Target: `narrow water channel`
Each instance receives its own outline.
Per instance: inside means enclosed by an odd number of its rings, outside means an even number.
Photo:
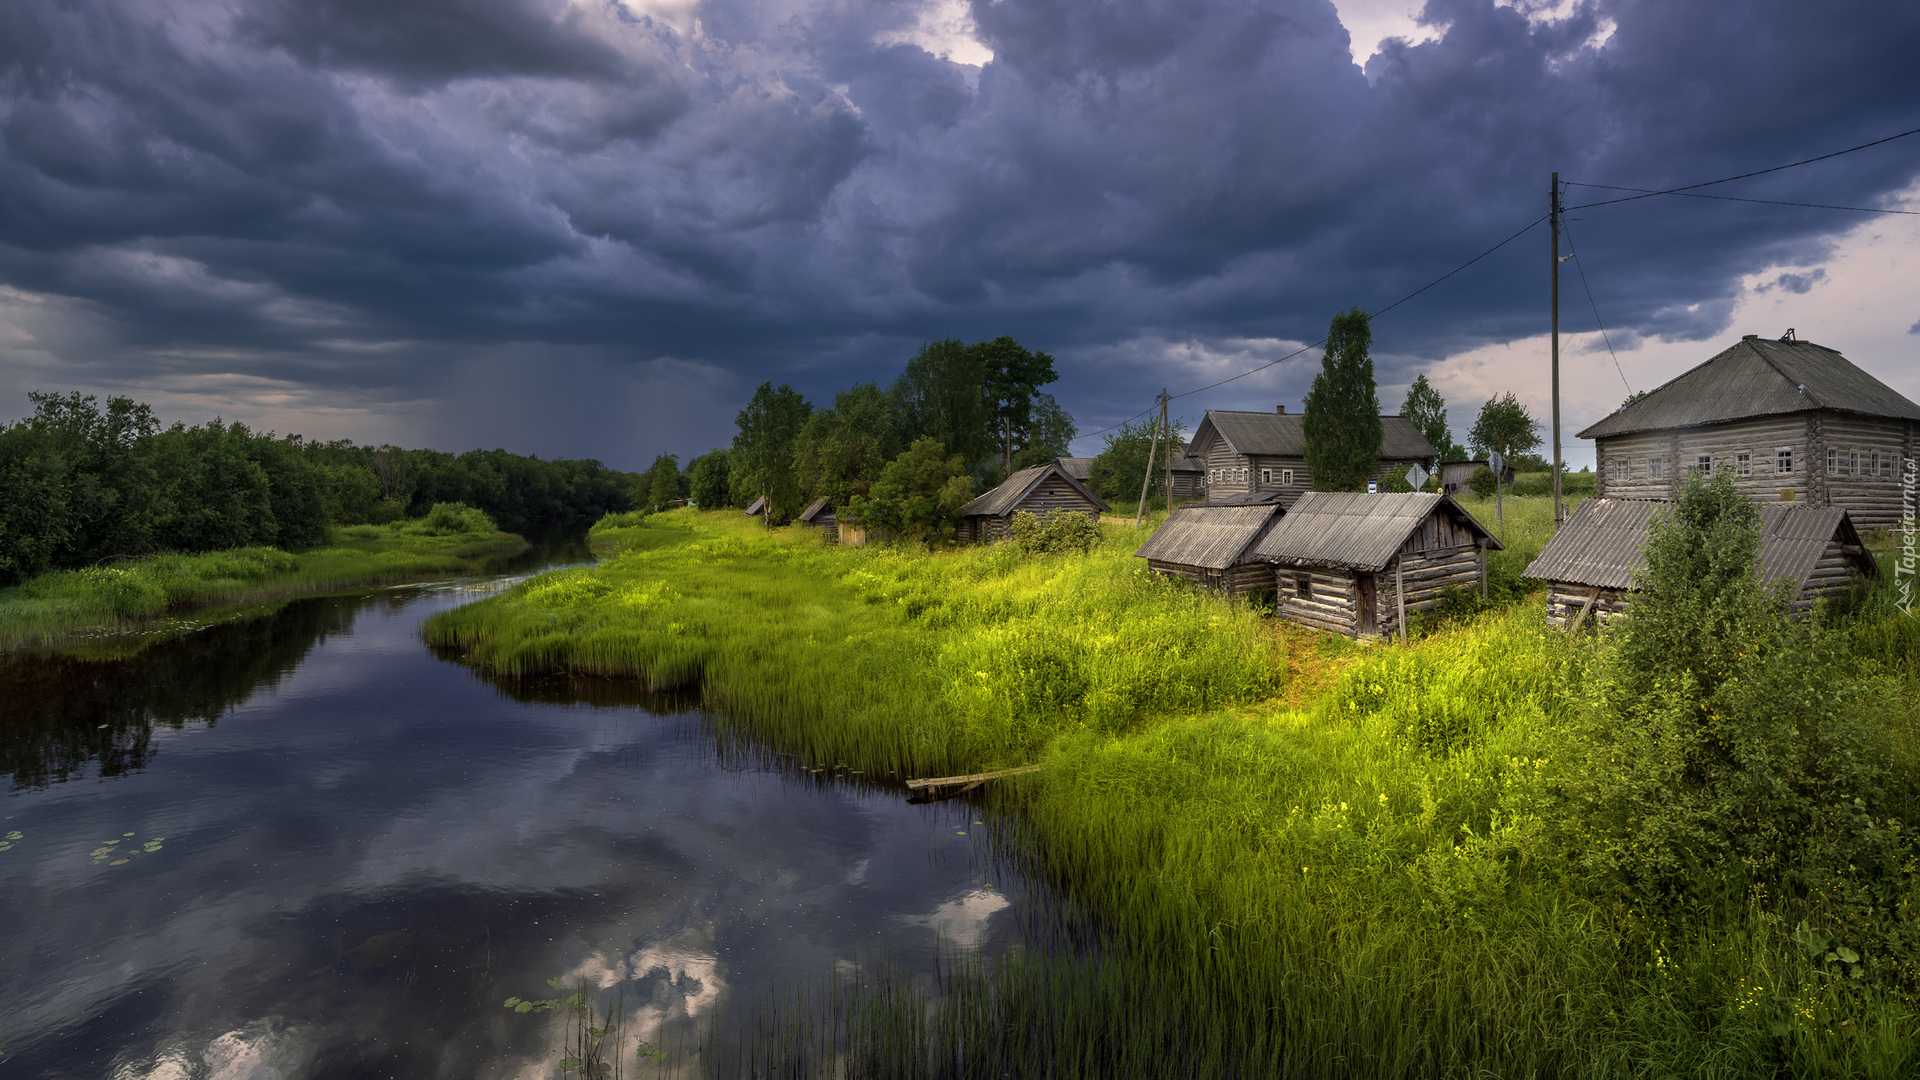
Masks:
[[[138,1078],[559,1076],[566,1010],[505,1008],[506,999],[552,1000],[586,981],[600,1007],[623,1002],[626,1076],[699,1072],[707,1047],[743,1037],[744,1002],[884,956],[895,968],[930,969],[942,949],[999,949],[1015,937],[1024,893],[986,868],[982,831],[965,802],[909,806],[901,790],[752,753],[727,752],[698,709],[650,700],[628,684],[555,682],[503,688],[429,653],[417,636],[424,617],[470,599],[499,580],[473,579],[294,602],[270,615],[212,628],[117,661],[0,657],[0,837],[0,1076]],[[642,1042],[668,1052],[665,1062],[636,1056]]]

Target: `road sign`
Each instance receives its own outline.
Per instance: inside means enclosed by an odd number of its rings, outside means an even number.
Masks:
[[[1404,477],[1412,490],[1418,491],[1422,489],[1430,476],[1418,463],[1413,463]]]
[[[1488,458],[1488,466],[1490,471],[1494,473],[1496,477],[1500,477],[1505,462],[1503,456],[1497,451],[1490,451]]]
[[[1368,480],[1368,494],[1379,494],[1379,482],[1376,480]]]

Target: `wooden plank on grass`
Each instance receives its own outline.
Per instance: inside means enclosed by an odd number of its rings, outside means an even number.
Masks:
[[[1023,766],[968,775],[934,778],[908,779],[905,784],[911,789],[916,790],[974,784],[1003,777],[1039,771],[1043,766],[1036,764]]]

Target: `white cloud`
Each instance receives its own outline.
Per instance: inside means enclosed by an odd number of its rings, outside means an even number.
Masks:
[[[882,32],[873,39],[877,45],[909,44],[917,46],[934,56],[962,65],[983,66],[994,58],[993,51],[978,38],[978,30],[966,0],[930,0],[921,8],[912,27]]]

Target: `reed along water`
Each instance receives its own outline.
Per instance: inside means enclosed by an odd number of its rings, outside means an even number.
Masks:
[[[513,578],[469,579],[293,602],[268,615],[212,627],[121,659],[0,657],[0,912],[0,1076],[187,1079],[192,1077],[559,1076],[584,1026],[611,1033],[589,1055],[625,1076],[725,1073],[767,1021],[761,1003],[867,969],[897,981],[968,956],[995,956],[1016,939],[1034,892],[987,851],[981,811],[964,801],[909,806],[899,785],[730,746],[696,704],[649,698],[631,684],[559,680],[498,685],[425,649],[420,621]],[[586,559],[578,547],[536,550],[533,563]],[[593,1013],[569,1007],[583,989]]]

